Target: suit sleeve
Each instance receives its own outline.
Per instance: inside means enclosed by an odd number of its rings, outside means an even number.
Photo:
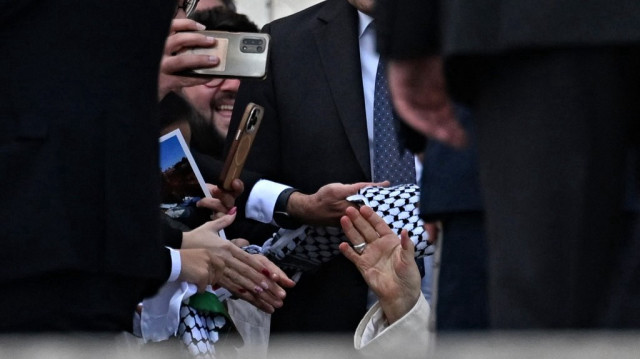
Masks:
[[[382,56],[389,58],[404,59],[436,54],[440,52],[439,9],[438,2],[434,0],[377,0],[375,12],[378,50]]]

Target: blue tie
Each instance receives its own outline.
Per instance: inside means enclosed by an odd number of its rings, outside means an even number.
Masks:
[[[374,164],[373,179],[377,182],[389,180],[392,186],[411,183],[416,183],[416,178],[414,156],[408,151],[400,146],[398,139],[394,122],[395,122],[384,69],[384,63],[381,58],[379,62],[375,82],[373,119],[374,138],[373,142],[374,148]]]
[[[389,91],[385,74],[384,60],[380,59],[377,70],[375,83],[374,98],[373,126],[374,128],[374,170],[373,175],[374,181],[379,182],[386,180],[390,181],[392,186],[411,183],[416,183],[415,161],[413,154],[400,146],[396,132],[394,114],[392,109]],[[424,277],[425,271],[423,258],[416,258],[416,262],[420,271],[421,276]]]

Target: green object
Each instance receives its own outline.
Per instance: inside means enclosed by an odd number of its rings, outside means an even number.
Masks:
[[[194,295],[190,297],[188,305],[200,312],[207,314],[210,313],[215,313],[223,315],[230,320],[230,317],[223,303],[219,301],[218,297],[214,294],[210,292],[202,292]]]

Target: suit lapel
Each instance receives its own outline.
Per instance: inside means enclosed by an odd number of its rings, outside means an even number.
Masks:
[[[327,4],[318,16],[318,25],[314,32],[322,65],[328,81],[332,97],[354,153],[366,177],[370,178],[371,174],[369,149],[363,93],[359,50],[358,27],[358,18],[356,10],[345,0],[327,0]]]

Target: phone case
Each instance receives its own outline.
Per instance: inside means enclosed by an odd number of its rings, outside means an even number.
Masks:
[[[213,37],[217,40],[217,44],[211,48],[192,48],[184,51],[196,54],[217,55],[221,61],[219,65],[211,68],[201,69],[197,69],[190,71],[191,75],[243,78],[266,78],[267,61],[270,44],[270,35],[261,33],[248,33],[216,31],[194,31],[198,33]]]
[[[229,191],[232,190],[231,184],[234,179],[239,177],[261,122],[264,111],[263,107],[253,103],[249,103],[245,109],[244,113],[226,159],[224,165],[220,178],[220,184],[222,188]]]

